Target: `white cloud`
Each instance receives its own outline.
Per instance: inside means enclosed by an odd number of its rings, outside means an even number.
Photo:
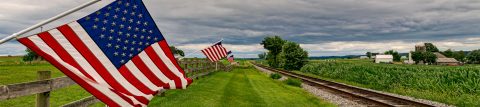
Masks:
[[[0,56],[15,55],[13,56],[18,55],[24,55],[25,53],[25,51],[26,47],[18,43],[14,42],[8,42],[4,44],[1,44],[0,47]]]

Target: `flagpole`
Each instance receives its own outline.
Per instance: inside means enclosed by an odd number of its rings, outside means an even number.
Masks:
[[[66,16],[77,11],[89,6],[102,0],[92,0],[92,1],[85,3],[79,6],[64,12],[58,15],[46,20],[34,25],[30,27],[13,34],[7,37],[0,40],[0,44],[2,44],[15,38],[26,33],[38,28],[39,27],[43,26],[57,20]]]
[[[190,53],[182,57],[179,57],[179,60],[181,60],[188,56],[190,56],[201,51],[202,50],[205,49],[205,48],[203,48],[200,50],[196,50],[196,51]],[[222,39],[214,43],[215,44],[216,44],[223,41],[223,37]],[[205,47],[207,48],[210,47],[209,45],[208,47]]]

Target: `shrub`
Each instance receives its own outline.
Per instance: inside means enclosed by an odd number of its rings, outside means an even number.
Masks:
[[[304,66],[300,69],[301,72],[308,73],[318,74],[321,72],[319,72],[321,68],[320,67],[319,65],[315,64],[308,64]]]
[[[285,82],[285,83],[292,86],[301,87],[302,81],[298,79],[294,78],[289,78],[283,82]]]
[[[277,73],[272,73],[271,75],[270,73],[270,78],[274,79],[278,79],[282,78],[282,75],[281,75]]]

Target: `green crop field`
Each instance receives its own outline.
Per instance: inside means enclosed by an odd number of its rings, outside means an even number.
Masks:
[[[418,98],[427,99],[454,105],[459,106],[477,107],[480,106],[480,67],[475,65],[461,66],[456,67],[452,66],[405,65],[393,64],[375,64],[370,60],[337,60],[333,61],[317,60],[313,60],[301,70],[296,72],[320,78],[328,79],[349,84],[373,89],[383,91],[395,93],[403,95],[412,96]]]

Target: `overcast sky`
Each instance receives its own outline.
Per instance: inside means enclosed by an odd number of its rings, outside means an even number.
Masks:
[[[303,48],[309,51],[310,56],[319,56],[342,55],[363,54],[368,51],[381,52],[392,49],[402,52],[407,52],[414,49],[414,45],[424,42],[432,42],[442,50],[450,48],[457,50],[471,50],[480,48],[480,1],[476,0],[143,0],[170,45],[174,45],[189,53],[201,49],[224,37],[224,43],[228,49],[232,50],[237,57],[257,57],[257,54],[265,51],[259,43],[268,35],[278,35],[288,40],[300,43]],[[89,1],[90,0],[1,0],[0,5],[0,39],[76,6]],[[113,0],[104,0],[99,3],[56,22],[44,27],[46,30],[54,27],[80,18],[112,1]],[[24,54],[25,47],[15,41],[0,45],[0,55],[20,55]],[[37,29],[29,34],[39,33],[41,29]],[[197,54],[192,56],[204,57],[203,55]]]

